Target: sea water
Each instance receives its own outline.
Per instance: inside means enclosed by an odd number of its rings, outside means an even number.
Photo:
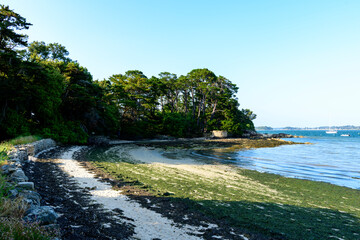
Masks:
[[[213,159],[222,163],[233,164],[245,168],[265,172],[273,173],[289,177],[313,180],[316,181],[322,181],[351,188],[360,189],[360,131],[340,131],[336,134],[328,134],[323,130],[310,130],[302,131],[264,131],[260,133],[286,133],[299,136],[303,136],[306,138],[292,138],[287,140],[298,142],[309,142],[313,144],[289,145],[285,145],[273,148],[262,148],[229,152],[202,151],[192,152],[196,155]],[[350,134],[350,136],[341,136],[341,134]]]

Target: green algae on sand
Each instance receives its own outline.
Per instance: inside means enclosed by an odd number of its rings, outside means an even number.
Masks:
[[[151,163],[135,163],[119,161],[115,162],[108,162],[98,151],[89,151],[86,158],[92,160],[92,165],[110,174],[113,178],[130,183],[141,189],[145,188],[151,195],[161,197],[165,196],[174,201],[183,201],[189,204],[190,208],[201,212],[214,219],[225,222],[234,227],[238,227],[270,237],[289,239],[360,239],[360,191],[327,183],[282,177],[278,175],[259,172],[222,164],[176,164],[155,162]]]

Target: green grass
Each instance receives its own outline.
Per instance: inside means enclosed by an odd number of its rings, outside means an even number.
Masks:
[[[8,143],[10,143],[12,145],[18,145],[31,143],[42,139],[41,138],[40,136],[33,135],[29,135],[31,136],[20,136],[16,138],[9,140]]]
[[[4,142],[0,143],[0,166],[1,166],[7,163],[8,155],[7,157],[7,152],[10,151],[13,147],[14,146],[7,142]]]
[[[56,230],[51,231],[47,230],[42,226],[36,223],[25,223],[19,219],[9,218],[0,218],[0,239],[5,240],[50,240],[55,238],[58,234]]]
[[[6,141],[0,143],[0,166],[6,164],[7,162],[7,152],[14,148],[15,145],[27,144],[30,143],[40,140],[41,138],[40,136],[32,135],[28,136],[20,136],[16,138]]]
[[[360,239],[360,191],[327,183],[288,178],[272,174],[260,173],[255,171],[222,165],[193,165],[189,167],[197,171],[189,171],[188,166],[167,165],[161,164],[140,164],[125,162],[108,162],[99,155],[90,153],[88,158],[95,160],[93,164],[118,179],[132,182],[142,188],[145,187],[155,195],[163,197],[165,192],[173,193],[168,197],[176,201],[188,201],[191,208],[201,211],[211,217],[224,221],[233,226],[243,228],[269,236],[290,239]]]
[[[0,203],[2,199],[6,196],[8,192],[11,188],[7,183],[7,178],[3,175],[2,175],[0,171]]]

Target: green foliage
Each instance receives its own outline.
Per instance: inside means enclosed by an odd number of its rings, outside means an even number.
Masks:
[[[27,51],[22,53],[23,58],[33,61],[50,60],[48,59],[55,61],[62,61],[67,62],[72,60],[66,57],[70,54],[69,53],[65,47],[60,44],[56,43],[51,43],[47,45],[46,43],[42,41],[43,42],[33,41],[29,46],[27,50]]]
[[[2,199],[8,194],[9,190],[13,189],[12,188],[11,185],[10,187],[7,181],[7,178],[1,174],[1,171],[0,174],[0,203]]]
[[[37,223],[25,223],[19,219],[9,218],[1,218],[0,225],[0,238],[4,240],[35,240],[33,239],[40,240],[47,240],[56,239],[54,238],[60,234],[56,230],[51,231],[42,226]]]
[[[186,115],[179,113],[174,113],[168,112],[163,114],[162,128],[162,134],[168,135],[176,137],[190,137],[191,135],[192,129],[196,126],[196,122],[191,118],[191,115]]]
[[[141,71],[136,70],[127,72],[123,75],[119,74],[111,76],[108,80],[102,83],[106,88],[110,89],[109,93],[112,97],[113,101],[117,106],[121,115],[121,131],[120,136],[124,138],[143,136],[154,136],[159,133],[176,137],[200,136],[205,132],[213,130],[227,130],[235,136],[240,136],[244,130],[253,129],[252,121],[256,116],[249,110],[238,110],[239,104],[234,96],[238,88],[227,79],[221,76],[217,77],[213,72],[207,69],[195,69],[186,75],[178,77],[174,74],[167,72],[160,73],[158,77],[147,78]],[[157,124],[157,126],[152,126],[148,123]]]
[[[26,46],[27,42],[27,36],[23,34],[18,33],[19,30],[28,29],[31,24],[26,22],[26,19],[13,11],[9,9],[9,6],[0,5],[0,50],[12,51],[15,46]]]
[[[22,17],[8,8],[1,5],[0,14],[0,55],[0,140],[27,134],[41,133],[46,137],[51,137],[63,143],[84,143],[89,135],[98,134],[114,136],[119,136],[123,138],[150,138],[162,134],[178,137],[201,136],[206,132],[213,130],[227,130],[235,135],[240,135],[245,129],[253,129],[252,120],[257,116],[249,110],[239,110],[239,104],[235,96],[238,88],[224,77],[218,76],[208,69],[194,69],[185,76],[178,77],[175,73],[161,72],[158,77],[149,78],[142,72],[138,70],[131,70],[121,74],[112,75],[109,79],[101,81],[94,81],[89,71],[77,62],[68,58],[69,53],[65,47],[58,43],[32,42],[27,49],[18,50],[15,48],[27,46],[26,36],[15,31],[26,29],[31,25]]]
[[[0,62],[0,139],[6,139],[26,134],[39,133],[47,137],[52,137],[61,142],[68,143],[85,143],[89,133],[102,134],[114,134],[119,126],[117,110],[111,101],[107,101],[104,88],[93,82],[91,75],[87,69],[67,57],[69,53],[64,46],[57,43],[32,42],[27,50],[13,51],[7,46],[27,46],[26,35],[17,34],[14,30],[21,30],[29,27],[24,18],[8,9],[8,7],[1,6],[0,18],[2,18],[0,36],[1,57]]]
[[[21,114],[12,109],[8,109],[7,113],[6,118],[2,123],[0,127],[5,132],[5,136],[9,138],[15,137],[21,135],[28,135],[30,132],[30,124],[28,120]]]
[[[63,143],[78,144],[78,143],[83,144],[87,142],[88,134],[84,131],[79,122],[65,121],[67,122],[62,122],[52,125],[51,128],[43,128],[41,134],[42,136],[47,138],[51,138],[59,142]]]

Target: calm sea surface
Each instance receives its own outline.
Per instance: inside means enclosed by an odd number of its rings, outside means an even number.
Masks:
[[[194,154],[202,157],[209,158],[224,163],[230,163],[244,168],[251,169],[263,172],[268,172],[290,177],[322,181],[351,188],[360,189],[360,131],[340,131],[336,134],[328,134],[324,131],[310,130],[305,131],[264,131],[261,133],[287,133],[300,136],[305,136],[305,138],[284,139],[299,142],[309,142],[313,145],[294,145],[282,146],[274,148],[263,148],[222,153],[217,152],[201,151],[192,152]],[[347,137],[341,136],[341,134],[351,134]]]

